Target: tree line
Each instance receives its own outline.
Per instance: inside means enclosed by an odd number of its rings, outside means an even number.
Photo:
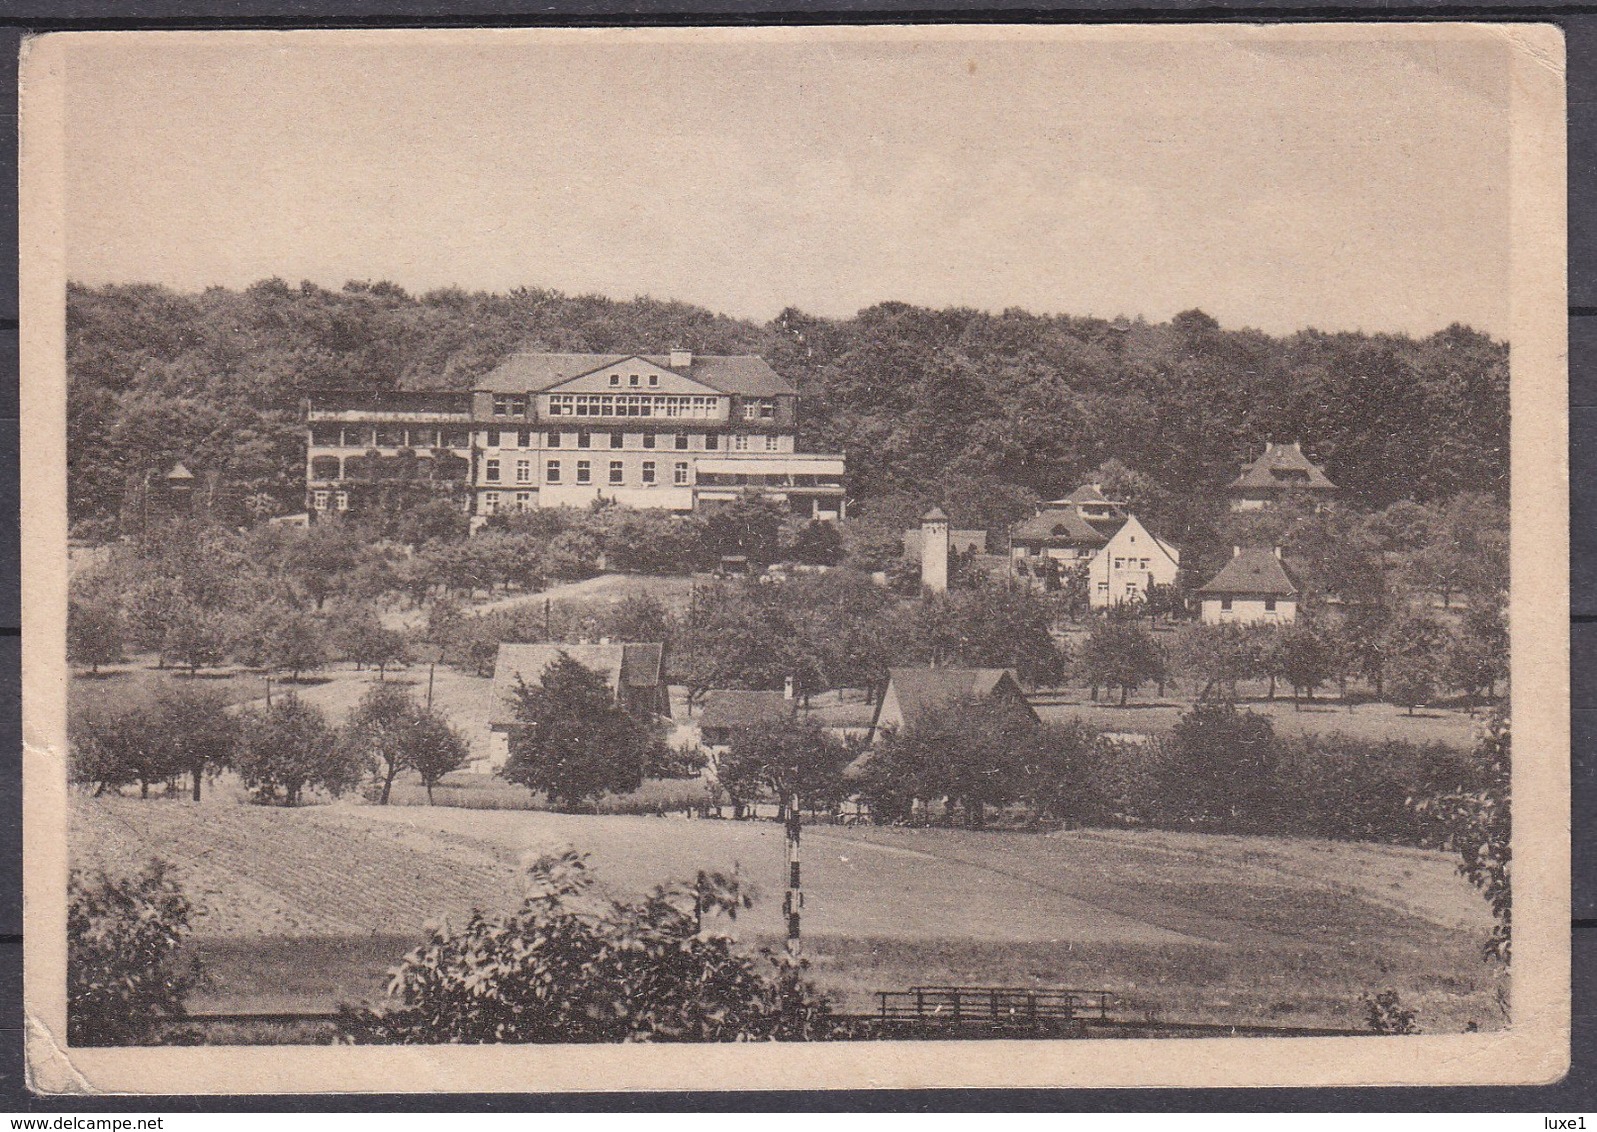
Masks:
[[[899,498],[942,502],[960,524],[1000,528],[1019,504],[1066,493],[1106,460],[1116,457],[1146,476],[1162,498],[1147,508],[1157,530],[1182,545],[1215,525],[1220,490],[1266,439],[1302,439],[1356,507],[1378,509],[1405,498],[1427,504],[1469,491],[1507,498],[1507,345],[1457,324],[1424,338],[1305,330],[1285,337],[1223,327],[1198,310],[1163,323],[877,304],[843,320],[788,309],[767,324],[731,319],[685,304],[643,299],[620,301],[526,288],[501,295],[445,289],[414,296],[391,284],[351,282],[339,291],[270,279],[240,290],[215,287],[194,295],[151,285],[68,286],[67,306],[71,516],[102,523],[116,515],[129,477],[185,460],[220,474],[267,514],[299,510],[303,484],[302,396],[314,389],[466,388],[515,349],[657,353],[682,345],[701,353],[760,353],[802,391],[800,442],[811,450],[844,452],[862,516]]]
[[[280,693],[263,705],[231,706],[222,692],[186,682],[167,681],[130,704],[107,707],[90,706],[73,713],[69,721],[69,780],[97,794],[136,785],[147,799],[152,786],[165,784],[169,795],[186,776],[193,801],[201,801],[203,781],[233,770],[259,804],[295,806],[316,790],[336,796],[369,784],[375,801],[386,805],[395,779],[403,772],[415,773],[431,797],[433,788],[445,774],[464,766],[469,752],[465,737],[440,714],[420,706],[407,689],[393,684],[372,684],[343,725],[333,725],[325,713],[293,692]]]

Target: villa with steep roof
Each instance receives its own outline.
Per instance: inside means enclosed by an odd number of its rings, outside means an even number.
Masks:
[[[1197,590],[1201,600],[1203,624],[1289,624],[1295,620],[1300,591],[1282,562],[1279,549],[1233,547],[1233,556],[1211,580]]]
[[[1174,585],[1180,566],[1180,550],[1152,533],[1119,501],[1108,498],[1098,484],[1085,484],[1064,498],[1050,502],[1034,516],[1016,525],[1011,532],[1011,566],[1017,575],[1031,579],[1046,579],[1050,572],[1064,572],[1086,567],[1089,605],[1098,609],[1145,599],[1150,587]]]
[[[1339,489],[1326,475],[1322,467],[1312,461],[1304,454],[1299,441],[1288,443],[1268,443],[1263,454],[1243,466],[1241,473],[1230,485],[1227,492],[1231,510],[1240,511],[1266,509],[1294,496],[1307,500],[1317,510],[1333,501]]]
[[[307,505],[316,514],[380,506],[383,482],[400,478],[448,487],[479,523],[491,514],[548,507],[583,507],[601,499],[633,507],[689,512],[708,502],[728,501],[751,489],[809,519],[845,518],[843,456],[796,452],[797,389],[757,356],[703,356],[675,349],[665,355],[516,352],[478,380],[471,391],[332,391],[312,394],[307,401]]]

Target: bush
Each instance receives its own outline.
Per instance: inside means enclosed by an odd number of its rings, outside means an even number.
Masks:
[[[184,997],[198,976],[198,963],[184,972],[175,955],[188,932],[192,905],[168,874],[168,865],[155,859],[137,876],[113,878],[101,871],[89,877],[74,869],[68,884],[68,1044],[75,1046],[131,1045],[147,1039],[160,1019],[184,1017]]]
[[[733,917],[753,902],[736,877],[700,872],[694,882],[661,887],[640,902],[626,903],[595,899],[585,856],[569,851],[541,858],[529,869],[529,894],[518,911],[499,917],[474,911],[461,931],[442,924],[393,971],[389,994],[398,1004],[385,1010],[343,1007],[340,1027],[347,1040],[362,1043],[587,1043],[649,1040],[691,1042],[823,1038],[829,1010],[798,968],[765,952],[764,960],[734,952],[732,938],[709,927],[715,914]]]

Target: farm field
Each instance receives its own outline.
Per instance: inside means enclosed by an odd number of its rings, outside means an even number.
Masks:
[[[1057,835],[827,826],[805,829],[805,931],[813,978],[848,1010],[869,1010],[874,990],[947,982],[1080,986],[1112,990],[1164,1020],[1360,1026],[1359,994],[1396,988],[1429,1031],[1500,1025],[1493,972],[1478,956],[1489,922],[1484,903],[1441,854],[1361,844],[1144,832],[1074,831]],[[122,869],[157,854],[172,862],[199,904],[195,945],[212,978],[191,1004],[197,1010],[331,1009],[337,1002],[380,997],[385,968],[419,940],[424,922],[518,903],[520,861],[536,850],[568,843],[592,853],[600,883],[621,896],[707,868],[739,868],[763,896],[734,927],[748,945],[774,944],[780,935],[781,831],[777,824],[342,804],[281,811],[244,805],[73,796],[72,852],[75,865]]]

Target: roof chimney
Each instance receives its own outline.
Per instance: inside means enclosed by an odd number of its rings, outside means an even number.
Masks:
[[[1233,545],[1233,558],[1240,556],[1241,547],[1238,545]]]
[[[1279,546],[1274,546],[1274,555],[1278,560],[1282,558],[1282,548]]]
[[[784,699],[790,701],[794,698],[795,686],[794,677],[790,675],[785,678],[783,691]]]
[[[669,368],[676,370],[686,370],[691,368],[693,359],[692,351],[687,349],[674,348],[669,351]]]

